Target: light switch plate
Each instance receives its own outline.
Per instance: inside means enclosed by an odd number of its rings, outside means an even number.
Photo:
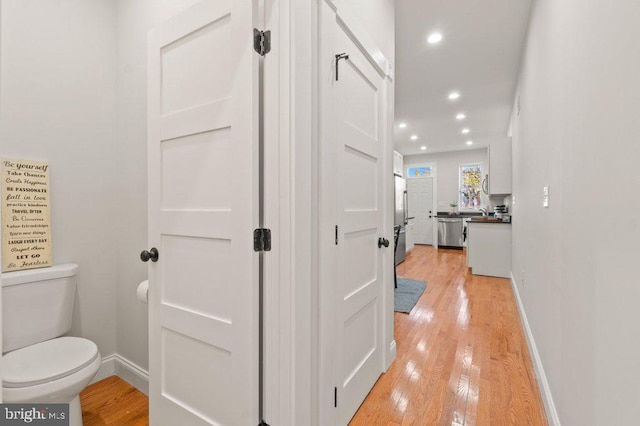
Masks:
[[[543,189],[543,207],[548,208],[549,206],[549,187],[547,184]]]

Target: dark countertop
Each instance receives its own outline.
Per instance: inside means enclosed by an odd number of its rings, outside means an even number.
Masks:
[[[468,221],[468,223],[472,223],[489,224],[506,224],[510,225],[511,223],[511,221],[507,222],[503,222],[501,218],[499,219],[493,218],[489,218],[493,220],[472,220]]]
[[[448,212],[437,212],[436,218],[462,218],[481,217],[483,213],[477,212],[466,212],[453,215],[448,214]]]

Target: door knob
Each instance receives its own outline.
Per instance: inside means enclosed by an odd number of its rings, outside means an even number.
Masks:
[[[154,247],[149,250],[149,251],[145,250],[140,253],[140,258],[143,262],[147,262],[150,260],[153,262],[157,262],[159,257],[159,253],[157,249]]]
[[[380,237],[378,240],[378,247],[381,248],[382,246],[387,247],[389,247],[389,240],[385,239],[387,238]]]

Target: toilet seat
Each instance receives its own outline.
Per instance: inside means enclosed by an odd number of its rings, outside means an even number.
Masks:
[[[60,379],[78,372],[94,362],[99,355],[98,349],[95,343],[86,339],[75,337],[65,336],[22,348],[3,355],[2,382],[3,388],[21,388],[39,385]]]

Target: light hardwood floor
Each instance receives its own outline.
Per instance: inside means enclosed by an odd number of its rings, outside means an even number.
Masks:
[[[397,346],[397,358],[387,373],[381,376],[350,424],[354,426],[365,425],[487,425],[548,425],[545,416],[526,342],[509,280],[471,275],[466,265],[465,252],[457,250],[434,249],[430,246],[416,246],[398,268],[398,276],[427,282],[427,289],[410,314],[395,313],[395,335]]]
[[[141,426],[148,425],[148,400],[145,395],[123,380],[116,376],[112,376],[89,386],[80,394],[84,426],[104,426],[108,425],[119,426]]]
[[[505,279],[472,276],[466,267],[464,251],[436,249],[427,246],[416,246],[398,270],[399,276],[427,281],[427,289],[410,314],[395,313],[395,332],[398,357],[388,372],[381,376],[352,421],[352,426],[457,425],[499,426],[504,425],[547,425],[529,354],[509,281]],[[146,396],[115,376],[88,387],[81,395],[85,426],[103,425],[134,426],[148,424],[148,405]]]

